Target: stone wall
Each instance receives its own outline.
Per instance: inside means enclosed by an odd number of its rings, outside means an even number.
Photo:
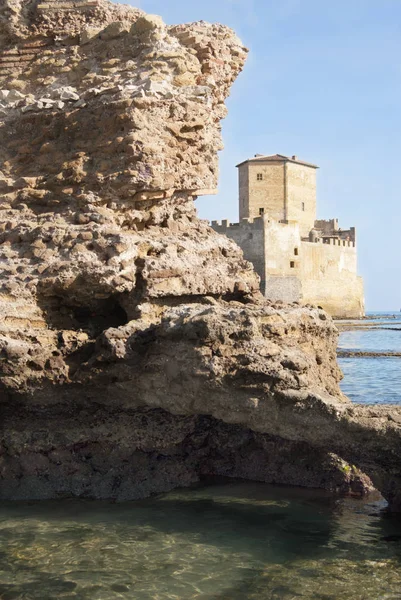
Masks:
[[[128,6],[113,4],[105,0],[3,0],[0,4],[0,37],[4,36],[6,41],[18,42],[24,39],[42,36],[56,37],[60,40],[68,35],[78,35],[86,26],[103,28],[111,22],[119,22],[128,25],[140,14],[145,14],[141,10]]]
[[[318,305],[335,317],[361,318],[364,313],[363,283],[361,278],[357,276],[357,252],[353,242],[340,239],[331,239],[329,243],[301,241],[301,229],[297,222],[279,223],[265,217],[265,244],[264,249],[266,272],[266,285],[264,293],[269,299]],[[249,253],[249,260],[253,260]]]
[[[217,221],[213,221],[212,226],[215,230],[235,241],[242,250],[246,260],[251,262],[260,279],[260,287],[263,294],[266,290],[266,268],[265,257],[263,253],[259,250],[264,247],[265,241],[265,230],[263,218],[258,218],[254,220],[243,219],[240,224],[230,224],[229,220]]]
[[[339,240],[342,245],[302,242],[301,247],[300,276],[302,283],[303,302],[318,305],[335,317],[361,318],[364,314],[364,295],[362,278],[357,276],[357,254],[352,242],[345,245],[343,240]]]
[[[255,269],[261,278],[261,291],[269,300],[290,303],[296,302],[320,306],[334,317],[361,318],[364,313],[363,281],[357,274],[357,252],[353,241],[331,239],[329,243],[317,242],[317,243],[302,241],[299,224],[294,221],[280,223],[266,215],[253,219],[244,219],[238,224],[230,224],[226,221],[211,223],[214,229],[232,239],[242,248],[245,258],[254,264]]]
[[[264,216],[265,236],[264,250],[266,270],[266,287],[264,292],[265,296],[272,300],[279,300],[289,303],[302,301],[302,292],[301,283],[299,277],[299,250],[301,241],[300,238],[299,225],[294,222],[283,224],[277,222]]]

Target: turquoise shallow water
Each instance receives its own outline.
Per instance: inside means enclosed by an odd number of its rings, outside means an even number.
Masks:
[[[356,600],[401,599],[401,522],[381,512],[384,504],[347,499],[334,501],[322,493],[250,483],[230,483],[199,489],[178,491],[143,501],[120,504],[77,501],[3,504],[0,510],[0,597],[4,600],[30,599],[129,600],[293,600],[298,599],[336,600],[341,598]]]
[[[342,391],[354,402],[368,404],[401,404],[401,357],[383,357],[361,357],[339,358],[339,363],[344,374],[344,378],[341,384]],[[390,352],[401,352],[401,313],[383,315],[373,313],[372,328],[366,327],[345,331],[340,334],[339,349],[346,350],[381,353]]]

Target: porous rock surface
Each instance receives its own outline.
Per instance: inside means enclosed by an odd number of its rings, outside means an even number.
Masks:
[[[216,191],[218,150],[222,147],[220,123],[226,112],[224,101],[245,60],[247,51],[229,28],[202,22],[167,28],[161,18],[99,0],[62,1],[6,1],[0,10],[0,255],[1,277],[0,302],[0,498],[48,498],[71,495],[121,499],[136,498],[198,481],[201,476],[222,475],[361,494],[376,486],[396,509],[401,504],[401,410],[353,406],[339,391],[340,371],[336,362],[337,329],[323,311],[310,307],[274,305],[260,297],[257,277],[234,242],[216,233],[195,214],[194,198]]]

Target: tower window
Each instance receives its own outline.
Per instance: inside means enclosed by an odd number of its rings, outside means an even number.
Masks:
[[[290,268],[295,268],[295,262],[294,261],[290,261]]]
[[[260,208],[259,209],[259,215],[263,215],[264,213],[264,208],[262,207]]]
[[[306,203],[302,202],[302,211],[305,211],[305,204]]]
[[[298,248],[296,248],[298,247],[294,248],[294,255],[297,256],[298,256]]]
[[[261,173],[257,173],[257,181],[262,181],[263,179],[263,174]]]

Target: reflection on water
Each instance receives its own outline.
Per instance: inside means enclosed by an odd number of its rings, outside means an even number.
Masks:
[[[349,499],[334,501],[322,493],[296,489],[274,488],[265,484],[231,483],[193,490],[178,491],[144,501],[119,504],[101,502],[71,501],[3,504],[0,511],[0,599],[5,600],[17,599],[142,600],[250,600],[307,599],[336,600],[343,598],[370,600],[401,598],[401,523],[379,512],[383,505]]]
[[[339,363],[345,377],[340,385],[342,390],[353,402],[369,404],[401,404],[401,357],[361,357],[339,358]],[[339,342],[339,348],[343,350],[384,353],[389,352],[401,352],[401,322],[398,314],[383,316],[376,318],[369,323],[360,321],[348,322],[350,326],[354,323],[357,328],[341,332]]]

